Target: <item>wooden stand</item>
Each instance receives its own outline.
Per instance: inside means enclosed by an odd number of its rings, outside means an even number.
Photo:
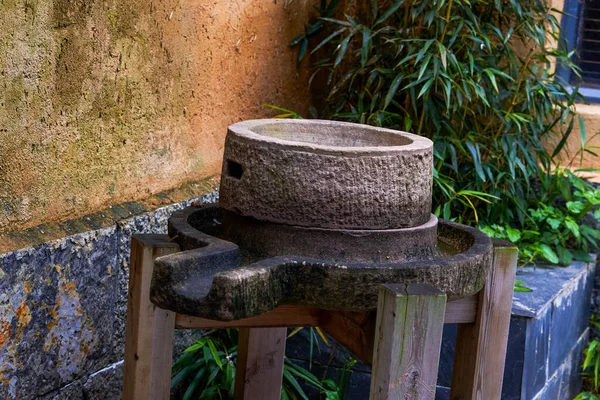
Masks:
[[[377,313],[335,312],[299,306],[281,306],[257,317],[230,322],[215,321],[172,313],[155,307],[149,300],[149,289],[155,257],[176,252],[178,247],[165,235],[137,235],[132,238],[126,340],[123,400],[169,399],[170,374],[174,329],[240,328],[235,393],[235,400],[280,400],[286,327],[307,326],[320,326],[358,357],[373,366],[370,399],[434,399],[443,323],[460,323],[450,399],[457,400],[483,399],[488,400],[500,399],[518,249],[506,242],[495,242],[493,263],[485,286],[477,295],[447,303],[445,294],[428,285],[388,284],[380,288]]]

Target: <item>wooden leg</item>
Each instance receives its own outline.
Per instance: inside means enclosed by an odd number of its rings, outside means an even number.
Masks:
[[[446,302],[446,294],[428,285],[387,284],[380,287],[379,294],[370,396],[371,400],[417,399],[421,400],[434,399],[440,352]]]
[[[175,325],[175,313],[157,308],[150,301],[149,297],[151,280],[155,257],[173,253],[179,250],[178,245],[168,241],[168,235],[135,235],[132,239],[131,246],[130,269],[126,331],[125,357],[123,391],[123,400],[146,400],[151,399],[168,400],[170,396],[170,386],[173,336]]]
[[[285,345],[287,334],[287,328],[239,328],[238,355],[236,370],[234,400],[279,400],[281,396],[281,391],[285,350]]]
[[[510,320],[518,251],[515,246],[507,242],[495,241],[493,260],[487,282],[479,295],[478,309],[475,323],[459,325],[456,348],[450,398],[454,400],[499,400],[501,396],[502,384]]]

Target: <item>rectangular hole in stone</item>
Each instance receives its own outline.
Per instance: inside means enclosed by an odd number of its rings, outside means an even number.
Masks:
[[[229,177],[240,180],[243,174],[243,169],[242,165],[236,162],[231,160],[227,160],[227,171]]]

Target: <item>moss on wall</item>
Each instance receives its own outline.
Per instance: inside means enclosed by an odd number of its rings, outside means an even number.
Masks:
[[[308,97],[307,70],[297,67],[294,52],[287,48],[287,41],[301,30],[311,4],[307,1],[283,1],[241,0],[234,2],[219,2],[202,0],[166,1],[136,0],[13,0],[0,3],[0,120],[0,232],[11,231],[87,213],[120,202],[145,198],[150,194],[218,173],[226,126],[236,121],[269,115],[260,104],[271,103],[301,111],[305,110]]]

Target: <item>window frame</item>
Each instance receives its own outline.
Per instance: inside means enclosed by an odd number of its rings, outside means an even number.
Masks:
[[[563,12],[561,20],[561,26],[563,35],[563,39],[559,46],[566,46],[567,54],[576,49],[578,36],[581,16],[581,12],[583,5],[583,0],[564,0]],[[590,87],[586,87],[584,82],[579,88],[579,93],[583,95],[587,103],[600,103],[600,88]],[[563,65],[557,63],[556,68],[556,75],[569,91],[572,91],[572,86],[570,83],[572,73],[571,69],[567,68]]]

